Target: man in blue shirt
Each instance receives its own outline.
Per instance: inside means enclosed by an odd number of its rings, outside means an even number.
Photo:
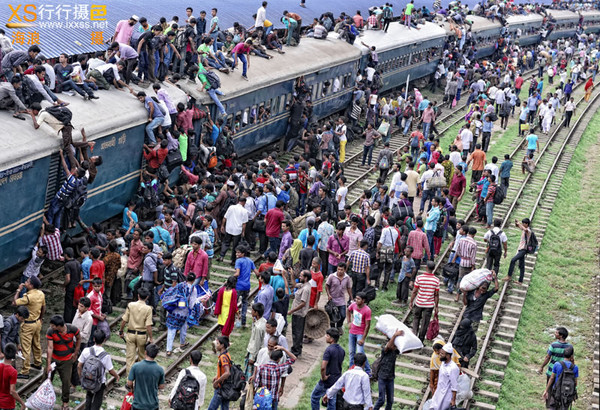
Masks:
[[[237,278],[236,290],[238,295],[238,299],[241,297],[242,301],[241,318],[242,326],[246,326],[246,317],[248,302],[248,296],[250,289],[250,278],[252,273],[257,273],[257,270],[252,260],[247,257],[248,251],[245,246],[240,245],[236,248],[235,275]]]
[[[334,328],[329,328],[326,333],[326,342],[329,346],[325,350],[321,364],[321,377],[314,389],[311,395],[311,410],[319,410],[321,398],[325,395],[326,391],[335,384],[342,374],[342,367],[345,356],[345,351],[338,343],[340,335],[338,329]],[[327,402],[327,410],[332,410],[336,409],[336,396],[334,396]]]
[[[527,156],[536,152],[536,150],[539,151],[539,145],[538,136],[533,133],[533,131],[530,131],[530,134],[526,137],[527,143]]]
[[[138,217],[134,210],[136,206],[135,201],[131,200],[123,210],[123,221],[122,228],[128,231],[127,233],[132,232],[138,222]]]
[[[275,189],[272,184],[268,183],[263,188],[257,187],[257,191],[258,196],[257,203],[257,212],[254,218],[258,218],[264,220],[267,212],[275,207],[277,201],[277,197],[272,193]],[[259,248],[259,252],[263,254],[267,251],[268,241],[265,230],[258,232],[259,240],[260,244]]]
[[[490,113],[488,113],[483,116],[482,137],[482,148],[484,152],[487,152],[489,145],[490,140],[493,126],[493,122],[489,119]]]
[[[527,99],[527,106],[529,110],[528,114],[529,118],[529,123],[532,124],[535,118],[535,114],[536,114],[538,102],[539,100],[537,91],[534,91],[532,95]]]
[[[572,369],[575,377],[575,388],[577,385],[577,381],[579,374],[578,366],[574,364],[574,350],[572,346],[569,346],[564,349],[564,360],[554,364],[551,375],[547,383],[546,388],[542,396],[542,397],[546,402],[547,408],[566,409],[570,408],[573,401],[577,398],[576,391],[571,398],[564,398],[562,404],[561,402],[557,402],[554,396],[556,388],[561,388],[556,384],[559,381],[563,382],[560,377],[563,372],[563,366],[569,369]]]
[[[92,264],[92,260],[90,257],[90,252],[89,247],[85,246],[80,249],[80,255],[82,258],[81,266],[82,270],[82,275],[81,280],[90,280],[90,269]],[[82,286],[86,292],[86,295],[89,287],[89,282],[85,282]]]
[[[159,244],[162,240],[166,244],[168,249],[171,251],[173,247],[174,243],[172,238],[169,232],[162,226],[164,222],[160,219],[156,219],[154,227],[150,229],[154,234],[153,243]]]
[[[154,133],[154,129],[162,125],[164,121],[164,115],[159,105],[152,97],[148,97],[145,92],[137,92],[137,97],[140,102],[144,104],[144,106],[148,112],[148,123],[145,128],[150,144],[156,144],[156,139]]]
[[[434,234],[437,229],[438,221],[440,217],[441,213],[440,207],[443,203],[439,197],[435,197],[431,200],[432,206],[428,212],[424,228],[426,232],[429,244],[429,249],[432,250],[431,255],[432,261],[434,257],[434,251],[433,253],[434,246],[433,242]]]
[[[510,161],[510,156],[509,154],[505,154],[503,163],[501,165],[499,171],[499,175],[501,180],[501,184],[500,185],[505,187],[507,188],[509,187],[509,183],[510,173],[513,166],[513,164],[511,160]]]

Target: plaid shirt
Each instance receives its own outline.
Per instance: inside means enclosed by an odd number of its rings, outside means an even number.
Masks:
[[[465,267],[473,267],[476,262],[477,244],[473,238],[469,236],[465,237],[467,238],[462,239],[459,243],[456,251],[457,255],[461,257],[460,266]]]
[[[409,233],[407,240],[407,246],[412,246],[414,250],[413,249],[412,258],[415,259],[420,259],[426,254],[429,259],[430,253],[429,245],[426,234],[422,230],[417,228]]]
[[[296,361],[290,357],[288,360],[281,364],[277,364],[271,360],[267,364],[259,366],[254,383],[256,389],[264,386],[270,391],[274,402],[279,400],[279,385],[281,380],[281,376],[288,370],[288,366]]]
[[[365,274],[368,267],[370,267],[370,257],[368,253],[361,248],[351,252],[348,260],[348,264],[351,265],[351,270],[352,272]]]
[[[46,233],[41,237],[40,241],[40,245],[45,245],[48,249],[48,254],[47,258],[50,260],[59,260],[63,253],[63,251],[60,240],[60,231],[57,227],[53,234]]]

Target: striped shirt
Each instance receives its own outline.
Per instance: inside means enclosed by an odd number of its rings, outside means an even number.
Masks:
[[[435,307],[434,297],[439,291],[440,287],[440,283],[439,279],[429,272],[426,272],[422,274],[417,276],[414,283],[414,287],[419,290],[416,297],[416,306],[423,308],[431,308]]]
[[[48,260],[59,260],[62,255],[63,251],[62,246],[60,240],[60,230],[56,227],[54,233],[50,234],[49,233],[45,233],[40,240],[40,245],[46,246],[48,249],[48,254],[47,256]]]
[[[348,264],[351,265],[351,271],[357,273],[366,274],[366,270],[370,267],[370,257],[368,253],[361,248],[351,252],[348,259]]]
[[[564,351],[567,347],[572,346],[570,343],[565,343],[558,341],[551,343],[548,349],[547,353],[550,357],[550,362],[549,362],[546,374],[549,378],[552,374],[552,370],[555,363],[560,362],[564,360]]]
[[[413,259],[421,259],[425,253],[429,259],[430,253],[429,244],[427,239],[427,235],[420,229],[415,229],[409,233],[407,240],[407,246],[412,246],[414,250],[412,254]]]
[[[475,240],[471,236],[467,236],[459,242],[456,253],[461,259],[460,266],[469,268],[474,266],[476,262],[477,244]]]
[[[49,328],[47,334],[47,340],[53,342],[53,346],[52,359],[58,361],[67,361],[71,359],[75,349],[75,339],[79,337],[80,332],[79,329],[71,324],[65,324],[66,329],[66,333],[63,334],[56,330]]]

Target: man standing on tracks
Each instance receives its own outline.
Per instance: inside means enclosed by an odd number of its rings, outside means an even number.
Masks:
[[[481,144],[476,144],[475,149],[471,154],[467,162],[467,166],[468,165],[472,164],[471,170],[472,168],[471,184],[476,183],[480,180],[486,163],[486,156],[485,152],[480,148],[482,148]]]
[[[50,327],[47,332],[47,356],[46,373],[50,372],[51,363],[55,363],[56,367],[52,375],[56,372],[59,374],[62,385],[62,410],[69,409],[71,378],[74,357],[78,357],[81,345],[80,332],[78,328],[70,324],[66,324],[62,316],[56,315],[50,319]]]
[[[393,153],[390,149],[390,143],[386,142],[384,145],[384,149],[382,149],[379,153],[375,169],[379,168],[380,173],[380,177],[385,181],[386,178],[393,162]]]
[[[463,230],[468,232],[468,236],[459,242],[453,262],[453,264],[457,257],[460,257],[459,272],[457,283],[459,289],[457,290],[456,301],[458,301],[460,290],[460,282],[464,276],[472,271],[476,263],[477,247],[477,243],[474,238],[477,232],[477,229],[469,226],[468,231],[466,225]]]
[[[42,367],[42,354],[40,338],[42,319],[46,309],[45,296],[41,289],[41,281],[36,277],[31,277],[24,283],[19,285],[13,300],[13,305],[20,306],[26,306],[29,311],[29,317],[21,326],[21,348],[24,358],[23,367],[18,377],[20,379],[29,379],[30,362],[32,349],[33,349],[34,363],[31,367],[41,371]],[[23,297],[19,298],[19,294],[24,287],[28,290]]]
[[[144,360],[137,363],[132,367],[127,380],[127,389],[134,392],[134,399],[132,409],[138,409],[159,410],[158,390],[164,389],[165,385],[165,378],[164,369],[154,361],[159,351],[158,346],[151,342],[145,349],[145,356]]]
[[[440,349],[439,354],[441,365],[439,371],[439,376],[436,390],[433,396],[431,410],[437,410],[447,409],[456,406],[457,383],[460,371],[457,365],[452,361],[453,349],[452,344],[448,342]]]
[[[426,271],[422,274],[417,276],[414,282],[414,286],[409,305],[409,309],[413,309],[413,316],[412,331],[422,341],[424,340],[432,314],[437,317],[438,310],[440,281],[433,273],[435,266],[435,262],[428,260]]]
[[[523,283],[525,270],[525,258],[528,253],[527,245],[533,233],[530,228],[531,222],[529,218],[524,218],[520,223],[515,219],[515,226],[522,230],[522,234],[518,248],[517,253],[511,260],[507,277],[504,278],[505,281],[511,281],[516,262],[520,263],[519,264],[520,275],[518,282],[519,285]]]
[[[127,326],[126,353],[126,367],[128,372],[136,361],[136,351],[138,359],[143,361],[146,342],[153,343],[152,330],[152,308],[145,303],[149,296],[149,292],[145,288],[140,288],[138,292],[138,301],[129,303],[123,317],[118,336],[125,340],[124,333],[124,327]]]

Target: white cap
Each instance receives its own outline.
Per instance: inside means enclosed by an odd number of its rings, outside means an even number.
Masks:
[[[135,20],[136,22],[139,21],[139,17],[137,15],[133,15],[129,18]]]
[[[228,181],[227,184],[228,186],[235,187],[235,183],[232,181]]]
[[[451,343],[449,342],[450,343],[446,343],[441,349],[447,353],[452,354],[453,352],[453,347]]]

